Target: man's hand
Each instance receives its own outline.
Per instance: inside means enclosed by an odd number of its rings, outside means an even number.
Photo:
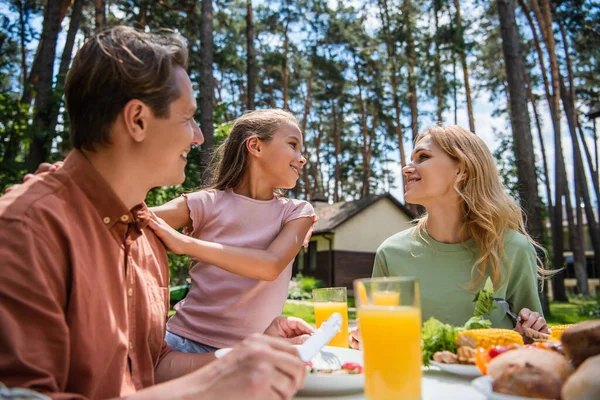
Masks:
[[[299,318],[291,317],[279,316],[276,317],[265,331],[265,335],[286,339],[290,344],[301,344],[308,339],[315,329],[303,320]]]
[[[204,399],[219,399],[272,400],[290,399],[303,384],[305,375],[305,363],[299,358],[296,348],[282,340],[263,335],[255,334],[238,344],[230,353],[190,375],[195,382],[202,382],[207,387],[199,395]]]
[[[46,172],[54,172],[64,165],[62,161],[59,161],[53,164],[47,163],[41,163],[38,167],[34,174],[28,173],[23,178],[23,183],[27,182],[29,180],[34,176]],[[9,193],[10,191],[14,190],[23,184],[14,184],[16,185],[11,186],[6,189],[5,193]]]
[[[172,228],[162,219],[156,216],[150,220],[148,225],[161,240],[168,250],[176,254],[181,254],[185,253],[185,248],[190,238],[187,236],[180,233],[176,230]]]

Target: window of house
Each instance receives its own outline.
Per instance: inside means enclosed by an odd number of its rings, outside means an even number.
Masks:
[[[308,266],[309,271],[316,271],[317,269],[317,242],[315,241],[311,241],[310,243],[309,241],[308,252]]]

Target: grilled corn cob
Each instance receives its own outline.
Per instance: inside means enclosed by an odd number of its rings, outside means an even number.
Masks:
[[[560,341],[562,335],[565,330],[573,324],[565,324],[567,325],[562,325],[552,326],[550,329],[550,336],[554,339],[558,341]]]
[[[456,342],[458,346],[466,346],[474,348],[481,347],[488,348],[494,345],[506,345],[517,344],[522,345],[524,344],[522,336],[518,332],[507,329],[474,329],[461,332],[457,335]]]

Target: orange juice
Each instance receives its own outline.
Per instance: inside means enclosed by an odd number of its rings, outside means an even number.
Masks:
[[[364,356],[365,390],[366,398],[372,400],[386,400],[390,399],[417,400],[421,398],[421,314],[418,308],[409,306],[380,308],[367,306],[358,309],[359,324],[362,335]]]
[[[341,314],[342,318],[342,325],[339,331],[329,343],[328,345],[346,348],[349,346],[348,339],[348,307],[346,302],[314,302],[314,310],[317,330],[333,313],[337,312]]]
[[[373,291],[372,297],[373,305],[380,306],[400,306],[400,293],[396,291]]]

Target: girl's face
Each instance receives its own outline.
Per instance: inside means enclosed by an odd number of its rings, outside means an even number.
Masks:
[[[298,127],[292,124],[286,124],[275,132],[271,140],[262,143],[262,150],[264,153],[261,159],[262,168],[274,188],[289,189],[294,188],[306,161],[302,154],[303,142],[302,135]]]
[[[427,209],[438,204],[447,202],[449,200],[455,201],[458,196],[454,188],[454,183],[459,172],[459,164],[449,156],[431,139],[431,136],[426,136],[416,144],[411,156],[411,161],[401,170],[407,179],[407,183],[405,187],[405,200],[409,203],[422,205]]]

